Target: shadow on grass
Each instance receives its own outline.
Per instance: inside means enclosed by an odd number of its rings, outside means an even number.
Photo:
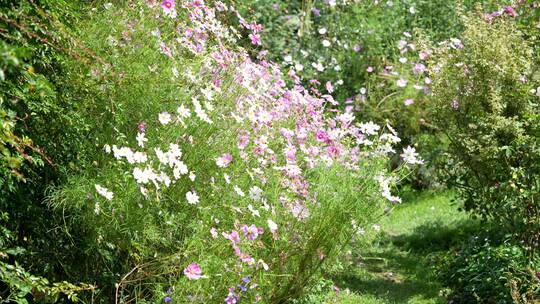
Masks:
[[[368,276],[362,272],[351,275],[343,275],[335,278],[341,283],[349,287],[350,290],[359,294],[370,295],[397,303],[406,303],[410,299],[419,297],[429,299],[438,297],[439,287],[430,277],[431,275],[429,266],[425,265],[422,257],[416,255],[394,254],[387,251],[377,253],[378,260],[368,259],[363,260],[361,267],[372,275]]]
[[[382,235],[378,245],[368,251],[360,251],[359,256],[355,258],[356,262],[356,271],[343,273],[335,276],[334,280],[358,294],[374,296],[392,303],[406,303],[413,299],[428,299],[431,303],[436,302],[445,303],[439,295],[441,287],[434,274],[434,256],[447,251],[458,246],[480,230],[480,224],[472,220],[460,220],[447,225],[441,221],[428,222],[415,228],[412,233],[394,236],[388,235]]]
[[[403,250],[409,250],[415,252],[433,252],[446,250],[458,246],[473,235],[480,233],[482,230],[482,225],[479,221],[475,221],[468,219],[464,219],[453,223],[449,226],[441,221],[434,221],[423,224],[415,228],[411,234],[405,234],[394,236],[384,236],[382,241],[391,243],[395,246]]]

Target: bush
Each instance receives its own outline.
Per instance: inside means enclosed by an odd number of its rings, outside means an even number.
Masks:
[[[292,72],[287,79],[296,85],[288,89],[280,68],[264,60],[252,61],[244,50],[231,46],[237,44],[236,31],[229,29],[221,23],[235,18],[218,3],[216,7],[190,5],[181,9],[168,9],[158,5],[131,3],[120,7],[107,5],[93,13],[80,26],[85,45],[106,62],[94,61],[86,86],[99,88],[105,104],[89,111],[107,123],[98,126],[92,140],[105,150],[93,156],[93,168],[71,176],[66,183],[53,189],[47,201],[57,211],[65,211],[66,232],[75,231],[80,238],[73,240],[77,248],[92,258],[71,266],[78,276],[97,279],[102,302],[142,299],[154,302],[172,299],[179,302],[192,301],[206,303],[229,301],[284,303],[299,296],[320,279],[321,271],[335,259],[357,229],[366,225],[389,204],[400,200],[389,192],[395,178],[386,168],[387,156],[398,137],[373,123],[358,123],[350,112],[333,108],[326,100],[309,94]],[[258,28],[240,17],[241,30],[256,36]],[[404,153],[405,162],[418,163],[413,148]]]
[[[64,224],[61,212],[56,213],[45,205],[43,201],[47,187],[60,182],[67,172],[89,165],[87,156],[97,149],[86,137],[90,131],[84,96],[93,95],[83,86],[75,86],[75,79],[84,79],[86,62],[96,59],[80,45],[70,25],[78,18],[79,11],[68,1],[1,1],[0,6],[0,99],[0,194],[0,208],[3,212],[0,224],[0,259],[2,290],[0,296],[1,300],[25,303],[34,301],[45,302],[77,301],[79,292],[93,289],[88,285],[75,285],[65,281],[79,282],[77,277],[70,275],[70,262],[68,257],[76,252],[71,240],[74,235],[66,235],[61,228]],[[82,259],[78,254],[76,261]]]
[[[510,17],[504,16],[488,22],[476,16],[464,17],[465,30],[461,44],[445,44],[435,51],[432,73],[433,77],[432,112],[434,121],[449,140],[448,157],[450,163],[449,182],[458,188],[466,209],[487,220],[492,220],[512,233],[530,250],[538,249],[539,224],[537,220],[539,215],[539,148],[538,109],[540,98],[534,94],[539,79],[533,67],[538,58],[534,58],[530,45],[516,28]]]
[[[438,266],[438,274],[443,283],[450,288],[449,299],[454,303],[533,303],[540,295],[540,280],[537,276],[535,271],[540,266],[538,256],[535,256],[534,260],[530,261],[527,252],[518,246],[494,241],[489,238],[479,237],[474,237],[458,251],[446,254]]]

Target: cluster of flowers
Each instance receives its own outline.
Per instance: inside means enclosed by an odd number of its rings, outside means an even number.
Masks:
[[[268,271],[271,267],[264,258],[255,256],[264,243],[280,239],[283,227],[294,227],[293,222],[309,219],[311,209],[318,207],[316,194],[311,192],[307,174],[313,168],[338,164],[353,172],[363,170],[359,164],[361,159],[382,158],[395,152],[392,146],[401,140],[389,125],[381,135],[382,128],[373,122],[356,123],[352,106],[342,110],[333,107],[340,104],[329,95],[315,94],[303,86],[298,75],[292,69],[285,79],[279,66],[266,60],[264,51],[259,54],[258,62],[251,59],[243,49],[226,47],[235,41],[236,30],[224,26],[219,20],[219,13],[231,12],[237,16],[242,27],[251,31],[249,38],[254,45],[260,45],[261,25],[246,22],[234,8],[217,1],[214,8],[200,0],[164,1],[159,7],[151,0],[148,5],[159,12],[156,16],[164,21],[177,18],[181,8],[190,21],[176,24],[176,37],[165,37],[158,28],[152,32],[156,40],[156,50],[173,63],[178,55],[188,52],[211,58],[197,76],[187,69],[185,76],[195,87],[191,101],[179,104],[175,114],[163,111],[156,118],[161,128],[187,131],[174,142],[165,142],[160,138],[151,141],[155,146],[151,148],[147,137],[151,133],[141,121],[135,140],[138,148],[106,146],[105,150],[125,166],[145,199],[159,201],[161,194],[175,184],[184,185],[186,203],[208,214],[212,221],[203,223],[208,228],[210,240],[219,240],[219,233],[230,242],[232,264],[242,283],[229,288],[225,303],[237,303],[248,290],[257,290],[258,286],[253,280],[257,271]],[[235,132],[236,146],[221,146],[222,152],[204,159],[211,164],[203,165],[187,162],[185,155],[197,149],[196,142],[209,139],[198,138],[187,130],[200,129],[211,125],[229,126],[224,132]],[[188,280],[199,280],[213,274],[203,275],[205,261],[198,260],[185,267],[184,274]],[[400,201],[390,191],[393,180],[382,173],[378,177],[382,197],[393,203]],[[268,201],[264,190],[270,178],[278,176],[280,192],[278,201]],[[230,223],[223,223],[212,214],[218,208],[230,208],[240,220]],[[233,193],[237,205],[225,203],[218,206],[210,203],[211,190],[225,198],[225,193]],[[414,148],[408,147],[401,156],[406,164],[421,164]],[[113,192],[97,184],[96,192],[110,201],[114,199]],[[223,104],[218,101],[234,99],[234,103],[226,112]],[[208,172],[196,170],[213,166],[218,174],[209,176]],[[232,84],[225,85],[223,80],[227,77],[233,77]],[[265,220],[269,234],[260,225]],[[180,77],[177,69],[173,67],[173,76]],[[241,168],[242,178],[234,168]],[[258,301],[262,298],[257,294],[252,297]]]

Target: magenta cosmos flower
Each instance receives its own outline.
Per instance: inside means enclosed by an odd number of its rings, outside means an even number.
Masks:
[[[340,149],[336,146],[330,146],[327,148],[327,152],[328,156],[332,157],[336,157],[340,155]]]
[[[258,34],[252,33],[254,34],[249,34],[249,38],[251,39],[251,43],[254,45],[260,45],[262,44],[261,41],[260,35]]]
[[[202,0],[194,0],[192,3],[193,6],[199,8],[203,6],[204,5],[204,1]]]
[[[164,0],[161,5],[163,9],[169,11],[175,8],[175,4],[174,0]]]
[[[319,130],[318,132],[317,130],[316,136],[316,140],[319,142],[324,142],[326,141],[328,137],[325,131],[321,130]]]
[[[202,276],[202,271],[200,266],[196,263],[191,263],[184,269],[184,273],[189,280],[197,280],[201,278]]]

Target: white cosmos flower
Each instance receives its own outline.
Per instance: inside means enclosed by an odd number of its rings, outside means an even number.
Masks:
[[[234,191],[240,196],[243,197],[245,196],[245,194],[239,186],[235,185],[236,186],[233,186]]]
[[[149,141],[148,140],[145,136],[145,134],[141,132],[140,131],[137,135],[136,139],[138,144],[140,147],[144,147],[145,142]]]
[[[267,222],[269,228],[272,234],[273,234],[278,230],[278,226],[277,225],[272,219],[268,219]]]
[[[190,110],[182,105],[181,105],[177,108],[177,112],[181,118],[187,118],[191,116],[191,114]]]
[[[189,172],[188,168],[183,161],[176,161],[174,164],[173,171],[173,175],[175,179],[179,179],[181,176],[186,174]]]
[[[408,147],[403,149],[403,153],[400,155],[403,161],[407,164],[415,165],[416,164],[423,164],[423,160],[420,159],[419,156],[414,147],[408,146]]]
[[[111,201],[113,198],[114,194],[106,188],[99,185],[100,184],[95,184],[95,188],[98,194],[104,197],[108,200]]]
[[[320,72],[324,71],[325,68],[321,63],[317,62],[318,63],[313,62],[312,65],[316,70]]]
[[[360,124],[360,128],[361,132],[367,135],[375,135],[380,128],[381,127],[371,121],[369,122]]]
[[[158,119],[161,124],[165,125],[169,124],[172,120],[172,115],[166,112],[163,112],[158,115]]]
[[[331,46],[331,42],[325,39],[326,40],[322,40],[322,45],[325,47],[329,47]]]
[[[100,214],[102,210],[100,205],[98,201],[97,203],[96,201],[94,211],[97,214],[95,215],[99,215]]]
[[[319,32],[319,34],[323,35],[327,33],[327,29],[323,27],[324,28],[320,28],[318,32]]]
[[[253,216],[260,217],[260,212],[258,210],[254,209],[252,205],[250,204],[248,204],[248,209],[252,214]]]
[[[255,201],[259,201],[261,199],[262,195],[262,189],[256,186],[254,186],[250,188],[249,193],[250,198]]]
[[[407,86],[408,81],[405,79],[401,78],[396,82],[397,86],[402,88]]]
[[[195,191],[188,191],[186,194],[186,198],[189,204],[197,204],[199,201],[199,197],[196,193]]]

